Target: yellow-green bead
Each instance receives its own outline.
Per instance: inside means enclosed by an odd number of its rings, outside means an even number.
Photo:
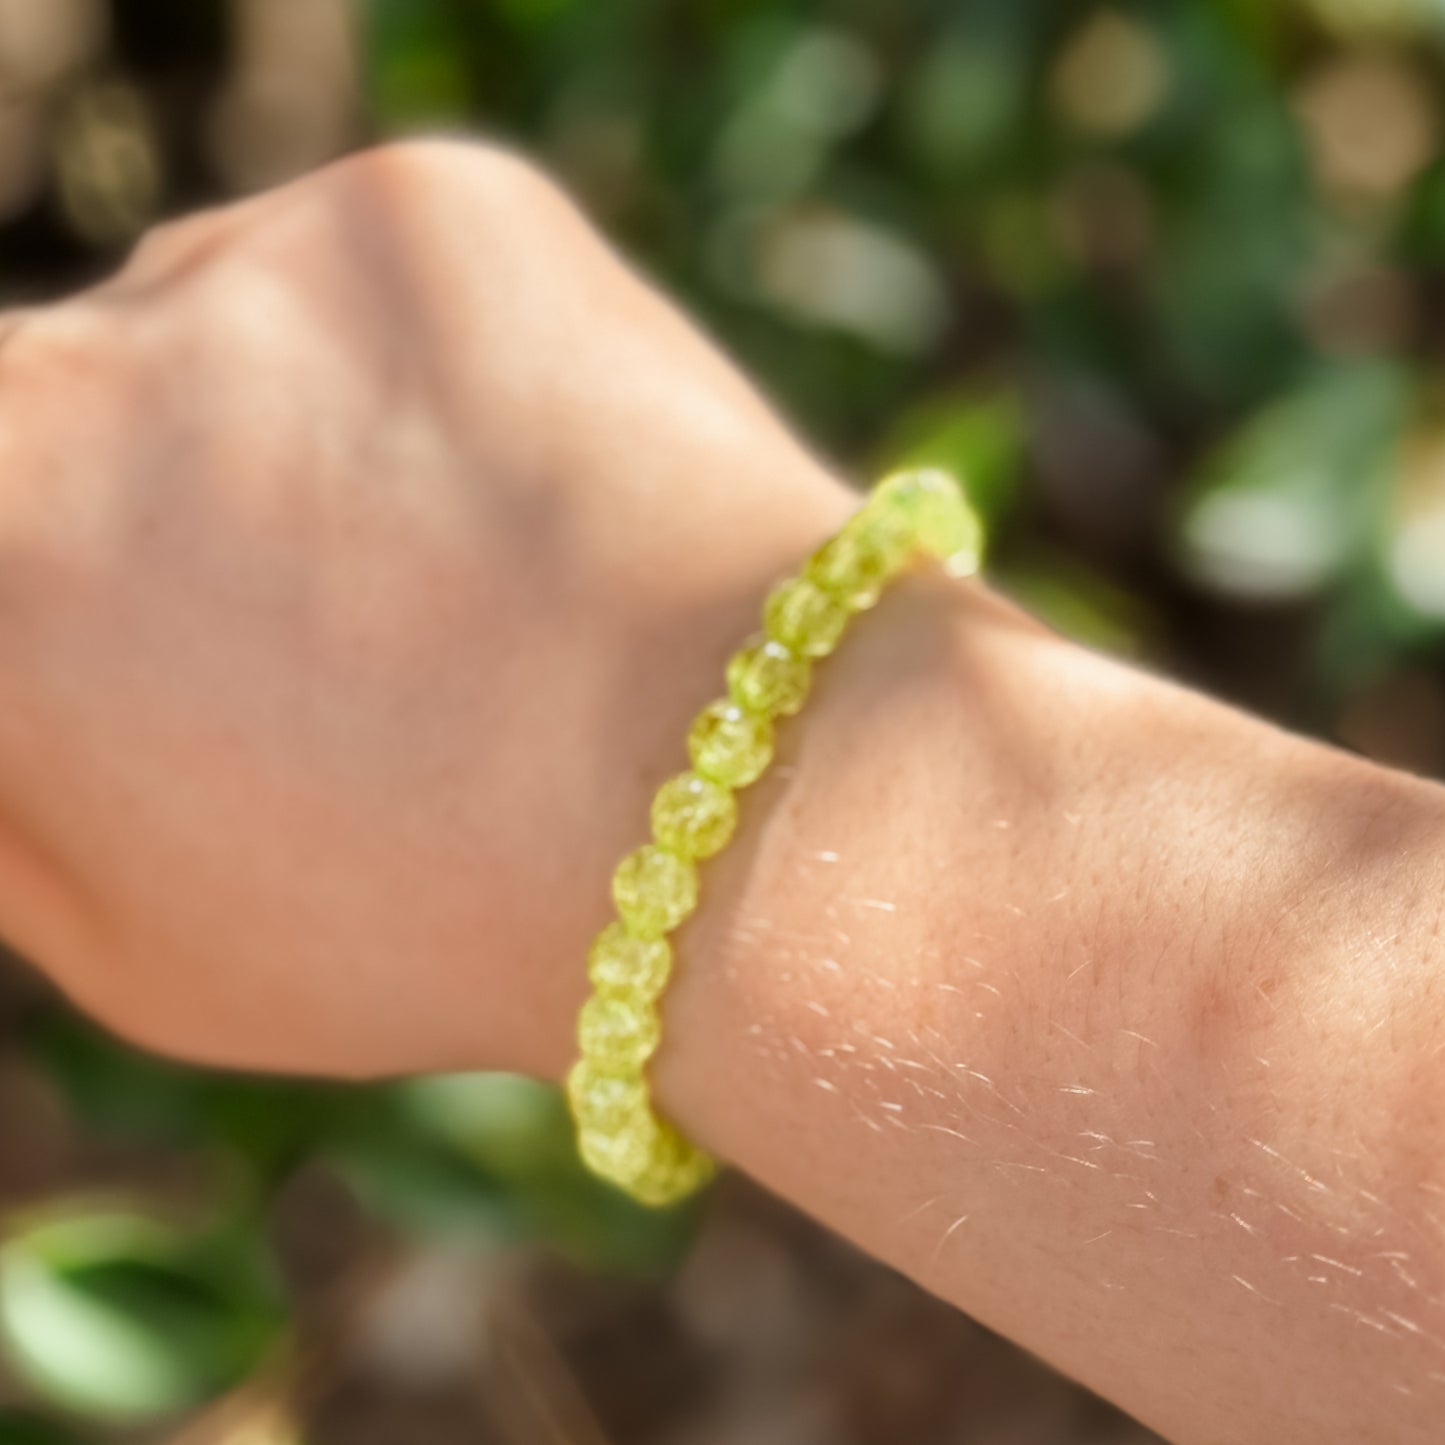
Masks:
[[[733,834],[737,819],[737,803],[730,789],[695,772],[685,772],[665,782],[654,796],[651,811],[652,830],[657,843],[684,858],[700,859],[712,856],[726,844]]]
[[[849,611],[838,598],[826,592],[806,578],[791,578],[776,586],[767,600],[764,614],[766,630],[769,636],[794,652],[807,657],[822,657],[831,653],[838,644],[849,619]]]
[[[595,988],[605,992],[634,993],[649,999],[657,997],[666,983],[671,968],[671,947],[664,938],[639,938],[631,934],[621,922],[612,922],[594,940],[588,956],[588,975]]]
[[[845,525],[844,530],[877,555],[888,574],[899,570],[919,545],[913,518],[898,506],[882,504],[876,492],[866,500],[864,505]]]
[[[681,1201],[710,1181],[715,1172],[715,1165],[711,1158],[691,1144],[669,1124],[659,1121],[657,1134],[647,1163],[630,1182],[631,1191],[639,1201],[653,1207],[661,1207]]]
[[[763,638],[753,642],[731,658],[727,667],[727,682],[733,700],[749,711],[762,716],[771,717],[791,715],[800,709],[807,695],[811,678],[811,664],[774,639]]]
[[[637,1115],[648,1111],[648,1088],[639,1074],[609,1073],[586,1058],[573,1065],[567,1077],[567,1094],[573,1116],[579,1128],[602,1132],[614,1131],[623,1128]]]
[[[956,575],[977,570],[984,542],[981,523],[958,483],[944,471],[930,468],[898,473],[884,479],[875,489],[869,505],[905,518],[919,546],[944,563],[946,568]]]
[[[676,927],[695,909],[698,896],[698,879],[693,863],[666,849],[655,845],[644,845],[622,860],[613,875],[612,888],[614,903],[629,932],[639,938],[656,938]]]
[[[883,544],[855,521],[847,525],[833,538],[812,555],[806,567],[806,577],[853,612],[863,610],[875,604],[884,584],[906,557],[906,550]]]
[[[583,1005],[578,1022],[578,1041],[582,1056],[601,1072],[624,1073],[638,1071],[656,1049],[660,1040],[660,1021],[651,1001],[638,994],[607,993],[594,995]]]
[[[644,1110],[625,1119],[618,1127],[609,1129],[580,1128],[578,1139],[579,1154],[593,1172],[624,1189],[632,1190],[638,1180],[644,1177],[653,1162],[658,1136],[658,1123],[650,1111]]]
[[[766,770],[773,756],[774,745],[772,724],[767,718],[748,711],[729,699],[721,699],[709,705],[694,720],[688,736],[689,753],[695,769],[701,775],[726,787],[741,788],[755,781]]]

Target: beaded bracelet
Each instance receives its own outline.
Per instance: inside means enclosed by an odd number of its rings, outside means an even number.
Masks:
[[[687,742],[693,767],[662,784],[651,804],[652,841],[623,858],[612,878],[612,895],[618,917],[595,938],[588,955],[588,974],[595,990],[578,1015],[579,1057],[566,1082],[582,1159],[591,1170],[651,1206],[670,1204],[700,1187],[713,1173],[714,1163],[652,1109],[644,1069],[661,1040],[657,1003],[672,969],[672,951],[667,936],[696,909],[699,887],[697,862],[717,853],[730,839],[738,819],[735,792],[762,777],[773,757],[775,720],[799,712],[810,687],[812,663],[835,650],[851,616],[874,605],[883,587],[920,554],[938,559],[950,575],[963,576],[978,570],[982,529],[955,480],[931,469],[900,472],[884,478],[841,530],[810,557],[801,574],[778,583],[766,601],[763,632],[749,640],[726,664],[727,696],[704,707],[691,726]]]

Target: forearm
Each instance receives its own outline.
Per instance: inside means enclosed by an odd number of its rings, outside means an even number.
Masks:
[[[707,1144],[884,1258],[1182,1441],[1430,1440],[1445,1405],[1445,1021],[1437,933],[1445,858],[1445,793],[1302,741],[1066,645],[978,591],[918,582],[888,598],[820,674],[814,703],[786,733],[779,774],[747,801],[742,838],[710,868],[707,905],[681,942],[684,972],[669,999],[659,1084],[665,1101]]]

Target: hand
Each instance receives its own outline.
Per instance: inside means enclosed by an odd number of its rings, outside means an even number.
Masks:
[[[766,584],[834,526],[848,495],[799,449],[732,369],[598,242],[568,201],[521,161],[482,147],[430,142],[374,151],[263,198],[161,229],[112,282],[62,305],[15,314],[0,358],[5,490],[0,502],[0,928],[84,1005],[120,1031],[160,1050],[230,1064],[347,1075],[472,1065],[558,1072],[566,1063],[588,936],[606,917],[610,863],[641,839],[649,790],[681,752],[687,718],[718,689],[722,659],[749,627]]]

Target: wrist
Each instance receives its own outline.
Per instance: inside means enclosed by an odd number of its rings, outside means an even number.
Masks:
[[[672,936],[696,911],[699,895],[698,863],[720,852],[736,831],[739,792],[757,782],[775,760],[777,724],[796,715],[813,689],[815,666],[836,652],[852,620],[874,608],[885,589],[927,560],[940,565],[944,575],[972,574],[979,565],[982,529],[955,481],[939,473],[909,469],[883,479],[839,529],[769,590],[758,630],[728,657],[724,695],[696,715],[688,737],[693,769],[669,778],[650,800],[650,842],[625,854],[611,878],[616,917],[597,937],[589,955],[589,975],[597,988],[578,1016],[579,1061],[567,1081],[582,1157],[596,1172],[652,1204],[668,1203],[697,1188],[711,1172],[712,1162],[651,1104],[646,1066],[662,1037],[656,1000],[673,974]]]
[[[1328,1419],[1356,1421],[1354,1385],[1424,1349],[1404,1328],[1365,1338],[1353,1320],[1433,1318],[1445,1273],[1437,1226],[1445,1053],[1437,978],[1445,793],[1299,739],[1052,638],[980,589],[909,584],[858,627],[789,738],[778,779],[750,805],[703,909],[684,935],[656,1076],[662,1103],[697,1140],[908,1273],[1173,1435],[1246,1438],[1229,1402],[1246,1402],[1266,1433],[1284,1422],[1277,1382],[1303,1379]],[[1182,1419],[1164,1361],[1204,1360],[1221,1408]]]
[[[742,800],[738,832],[727,852],[711,862],[701,909],[678,935],[678,973],[664,1006],[664,1042],[655,1067],[661,1100],[706,1144],[785,1191],[811,1168],[798,1144],[812,1126],[781,1120],[789,1098],[806,1114],[830,1089],[837,1068],[867,1054],[906,998],[931,995],[930,1019],[938,1025],[962,993],[949,981],[979,924],[975,901],[983,861],[995,865],[1013,854],[1014,840],[998,824],[997,773],[987,679],[1018,645],[1062,646],[1044,628],[982,587],[923,573],[901,580],[817,672],[804,713],[780,724],[774,769]]]
[[[485,1041],[481,1052],[490,1065],[516,1068],[560,1080],[575,1057],[577,1011],[589,992],[585,963],[589,943],[611,913],[610,873],[620,858],[647,839],[651,795],[664,780],[688,767],[686,741],[689,724],[701,708],[723,691],[726,660],[756,627],[769,586],[797,566],[859,503],[855,493],[809,463],[742,478],[735,492],[758,491],[718,509],[724,479],[695,478],[696,506],[674,504],[637,544],[628,566],[618,570],[611,601],[600,618],[580,612],[567,624],[588,633],[587,656],[597,662],[599,703],[591,727],[577,729],[585,760],[578,771],[594,782],[587,807],[577,810],[565,844],[572,861],[568,915],[540,920],[547,940],[546,967],[528,971],[526,990],[515,993],[518,1009],[496,1023],[494,1043]],[[716,859],[704,865],[703,896],[711,890]]]

